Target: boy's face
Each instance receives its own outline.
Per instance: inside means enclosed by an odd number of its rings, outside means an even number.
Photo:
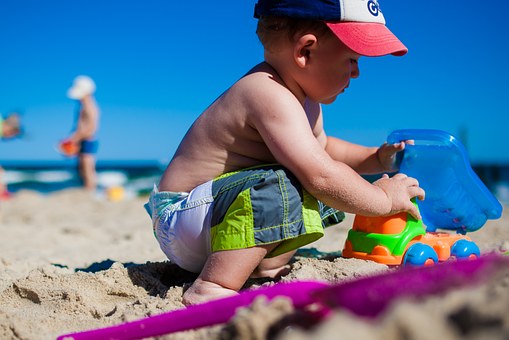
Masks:
[[[360,55],[352,51],[337,38],[331,35],[318,38],[317,48],[310,54],[309,74],[305,91],[308,97],[313,100],[321,103],[328,104],[334,102],[337,96],[343,92],[349,85],[351,78],[357,78],[360,73],[358,66],[358,61]]]

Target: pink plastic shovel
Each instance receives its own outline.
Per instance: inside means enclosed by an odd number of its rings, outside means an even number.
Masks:
[[[296,309],[303,309],[312,304],[322,306],[322,315],[326,315],[330,308],[342,308],[364,317],[375,317],[384,311],[389,304],[401,297],[420,297],[443,292],[459,287],[474,284],[490,277],[502,269],[509,269],[509,258],[495,255],[486,255],[475,260],[451,262],[429,267],[423,267],[395,270],[378,275],[340,284],[330,285],[319,282],[300,282],[282,283],[269,287],[245,291],[238,295],[154,316],[139,320],[105,328],[63,335],[56,340],[85,339],[138,339],[204,327],[227,322],[235,313],[237,308],[250,305],[256,297],[264,295],[270,300],[278,296],[289,297]]]

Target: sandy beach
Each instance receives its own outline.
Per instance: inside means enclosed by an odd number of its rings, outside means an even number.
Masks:
[[[66,190],[45,196],[31,191],[20,191],[9,200],[0,202],[0,339],[53,339],[63,334],[113,325],[183,308],[181,297],[184,287],[192,282],[196,275],[184,271],[167,261],[153,236],[149,219],[143,208],[146,198],[138,197],[116,202],[95,198],[79,190]],[[260,300],[245,310],[239,311],[235,317],[226,324],[163,336],[162,339],[262,339],[266,338],[295,339],[317,338],[378,339],[509,339],[509,268],[500,268],[495,274],[486,276],[480,284],[457,287],[418,299],[401,299],[393,302],[390,307],[376,319],[367,320],[339,308],[326,320],[306,329],[294,324],[284,327],[274,327],[280,320],[296,314],[287,300],[281,299],[268,304]],[[327,229],[324,238],[306,247],[307,252],[301,252],[292,264],[290,273],[281,281],[317,280],[330,283],[351,281],[390,270],[387,266],[361,260],[338,258],[354,216],[348,215],[345,222]],[[488,222],[482,229],[469,235],[479,246],[482,254],[499,253],[509,251],[509,216],[506,208],[501,219]],[[246,289],[274,284],[266,279],[247,282]]]

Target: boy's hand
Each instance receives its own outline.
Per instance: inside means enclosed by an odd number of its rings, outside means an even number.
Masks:
[[[411,201],[412,198],[416,197],[422,201],[425,197],[425,193],[423,189],[419,187],[419,184],[417,180],[404,174],[399,173],[391,178],[386,174],[372,184],[380,188],[385,192],[391,203],[391,211],[386,215],[393,215],[402,212],[408,212],[417,219],[422,219],[418,209]]]
[[[390,172],[398,170],[396,163],[396,154],[404,149],[406,144],[413,144],[413,140],[408,140],[406,141],[402,141],[398,143],[391,144],[385,143],[379,147],[376,153],[378,161],[382,169],[382,171],[386,171]]]

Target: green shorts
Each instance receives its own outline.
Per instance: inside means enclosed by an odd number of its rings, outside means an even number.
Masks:
[[[291,251],[317,240],[324,235],[324,227],[342,222],[344,213],[328,207],[305,191],[292,173],[283,167],[271,165],[251,168],[225,174],[194,189],[189,193],[153,192],[146,207],[154,222],[154,231],[162,249],[170,259],[186,269],[196,271],[204,264],[206,259],[211,252],[246,248],[279,243],[266,257],[273,257]]]

